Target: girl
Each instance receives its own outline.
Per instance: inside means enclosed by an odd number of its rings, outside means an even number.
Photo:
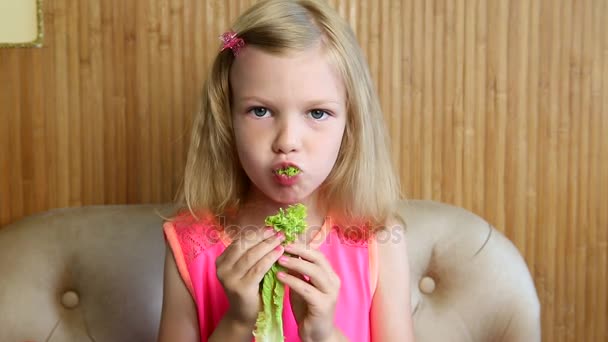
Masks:
[[[399,185],[390,162],[382,114],[364,58],[351,29],[328,5],[316,0],[267,0],[257,4],[244,13],[222,37],[224,43],[215,60],[204,88],[202,109],[195,119],[181,194],[185,209],[163,225],[167,244],[162,314],[159,341],[251,341],[260,304],[259,284],[273,263],[277,262],[289,271],[277,275],[286,288],[283,315],[285,341],[413,341],[409,296],[409,270],[402,223],[395,211]],[[264,218],[293,203],[306,204],[308,229],[296,243],[282,246],[283,234],[264,228]]]

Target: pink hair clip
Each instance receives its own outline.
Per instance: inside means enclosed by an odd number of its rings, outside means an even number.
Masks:
[[[221,51],[223,51],[228,48],[231,49],[235,57],[238,55],[240,49],[246,45],[243,39],[237,36],[237,32],[229,31],[224,33],[219,37],[223,44]]]

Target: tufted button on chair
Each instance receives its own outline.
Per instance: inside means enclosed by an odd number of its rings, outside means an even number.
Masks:
[[[540,341],[540,306],[535,287],[525,262],[516,248],[507,238],[479,217],[463,209],[429,201],[410,201],[402,205],[402,212],[407,222],[406,234],[410,264],[413,317],[417,342],[438,341],[496,341],[529,342]]]
[[[162,220],[155,212],[154,206],[105,206],[55,210],[26,218],[0,229],[0,341],[14,342],[31,341],[41,342],[126,341],[155,341],[162,302],[162,291],[164,252],[164,243],[160,224]]]
[[[169,206],[125,205],[121,206],[102,206],[54,210],[26,218],[0,229],[0,341],[62,341],[113,341],[155,341],[162,302],[164,244],[159,213],[169,215]],[[530,275],[520,254],[508,240],[478,217],[464,210],[432,202],[403,201],[402,210],[407,222],[407,236],[410,259],[413,316],[417,341],[540,341],[540,306]]]

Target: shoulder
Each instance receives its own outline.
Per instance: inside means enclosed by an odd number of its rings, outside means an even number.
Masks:
[[[220,234],[223,230],[221,223],[216,217],[210,214],[194,215],[188,212],[180,212],[179,214],[163,223],[163,231],[166,236],[170,235],[174,235],[179,239],[181,243],[190,243],[194,242],[199,243],[203,243],[204,246],[208,246],[219,242],[221,237]]]
[[[171,219],[163,222],[163,232],[166,240],[172,252],[176,258],[181,259],[188,265],[200,254],[214,246],[224,241],[224,236],[223,227],[215,216],[209,214],[205,215],[194,215],[182,212]]]
[[[214,248],[212,248],[221,242],[221,228],[215,219],[213,215],[193,215],[188,212],[181,212],[174,217],[168,220],[163,223],[163,231],[167,245],[167,249],[173,257],[171,260],[174,261],[176,268],[190,294],[194,297],[194,289],[190,275],[191,267],[198,261],[203,260],[199,256],[213,254]]]
[[[407,252],[406,229],[406,223],[397,215],[387,219],[383,229],[376,232],[374,236],[377,252],[379,272],[379,276],[381,279],[384,275],[397,274],[393,272],[401,265],[407,262],[408,256]]]

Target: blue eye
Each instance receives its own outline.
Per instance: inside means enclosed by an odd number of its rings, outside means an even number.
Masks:
[[[319,109],[316,109],[309,112],[311,117],[316,120],[320,120],[324,118],[324,116],[328,115],[328,113],[324,111]]]
[[[253,108],[249,111],[251,112],[257,117],[264,117],[268,112],[268,110],[266,108],[262,107],[257,107]]]

